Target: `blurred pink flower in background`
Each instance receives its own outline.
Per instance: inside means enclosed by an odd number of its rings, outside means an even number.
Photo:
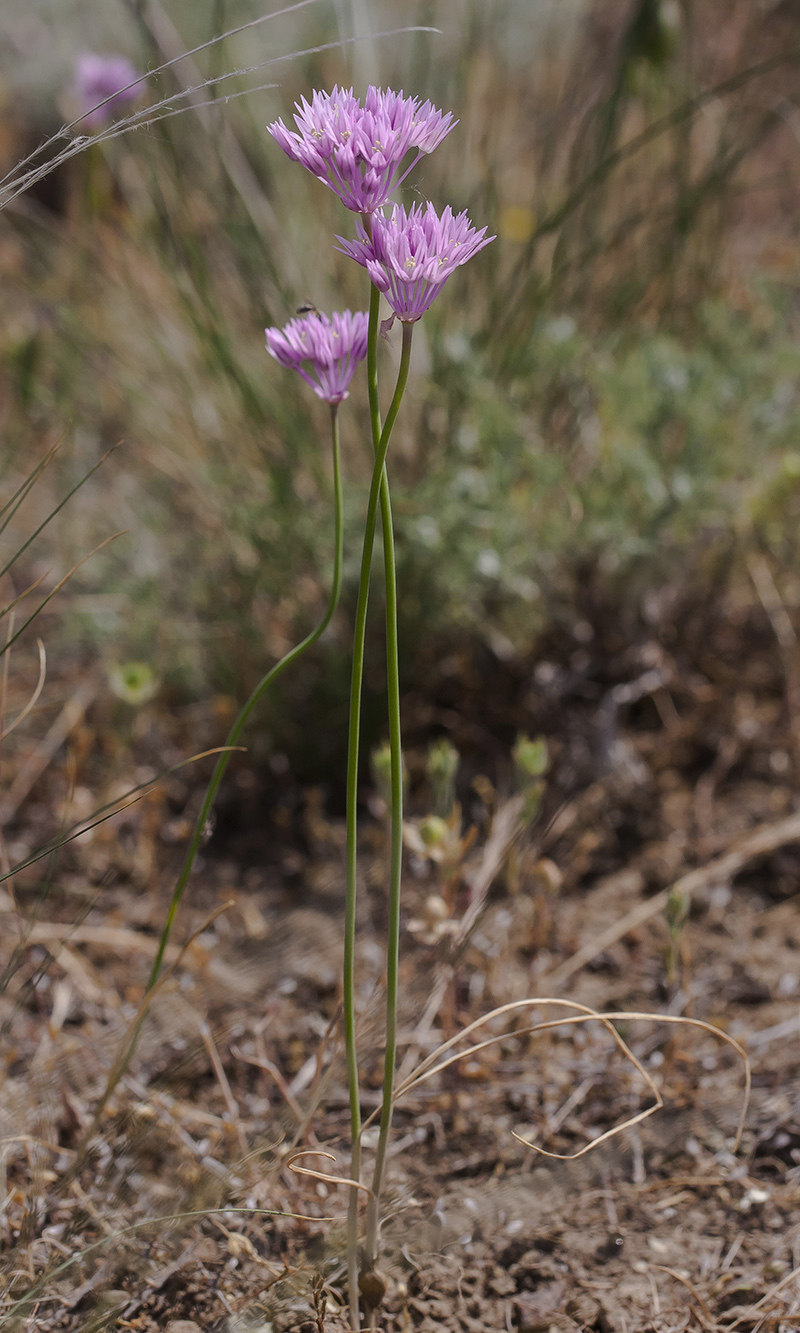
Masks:
[[[83,111],[82,122],[87,127],[99,127],[113,118],[117,109],[134,102],[140,96],[142,87],[139,73],[125,56],[101,56],[87,51],[77,58],[75,73],[75,87],[78,100]],[[137,86],[129,87],[133,82]]]

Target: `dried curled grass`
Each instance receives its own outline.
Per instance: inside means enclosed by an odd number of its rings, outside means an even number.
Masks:
[[[743,1046],[734,1038],[712,1024],[682,1016],[655,1014],[644,1011],[598,1011],[574,1001],[558,998],[542,997],[510,1002],[487,1012],[435,1049],[395,1091],[394,1103],[452,1064],[506,1039],[506,1030],[470,1046],[468,1051],[453,1051],[454,1047],[491,1021],[511,1013],[545,1005],[559,1006],[576,1012],[571,1016],[539,1022],[514,1030],[514,1036],[535,1034],[566,1026],[578,1026],[593,1021],[600,1022],[609,1033],[617,1047],[644,1080],[654,1100],[652,1104],[601,1135],[573,1154],[562,1155],[549,1152],[512,1130],[518,1141],[544,1156],[561,1160],[572,1160],[652,1115],[664,1105],[664,1100],[655,1082],[615,1027],[615,1023],[641,1021],[656,1022],[693,1027],[715,1036],[731,1047],[743,1062],[745,1074],[745,1091],[734,1142],[734,1152],[740,1144],[752,1086],[750,1062]],[[364,1129],[381,1113],[379,1106],[364,1123]],[[453,1052],[444,1059],[439,1059],[446,1052]]]
[[[566,1027],[575,1027],[598,1021],[608,1033],[619,1051],[641,1077],[653,1099],[652,1103],[601,1134],[574,1152],[566,1154],[551,1152],[512,1129],[513,1138],[547,1159],[568,1161],[580,1158],[601,1144],[636,1126],[662,1108],[665,1103],[657,1084],[616,1028],[616,1023],[653,1022],[694,1028],[717,1038],[730,1047],[741,1060],[744,1068],[744,1093],[732,1150],[737,1151],[740,1145],[751,1094],[752,1080],[750,1061],[744,1048],[737,1040],[714,1025],[698,1019],[633,1010],[599,1011],[575,1001],[559,998],[541,997],[510,1002],[495,1008],[475,1020],[438,1047],[418,1065],[413,1073],[401,1081],[394,1093],[393,1104],[468,1055],[472,1056],[508,1038],[509,1034],[506,1029],[469,1046],[466,1050],[454,1049],[487,1024],[499,1018],[533,1008],[555,1006],[572,1011],[569,1015],[513,1028],[515,1037],[538,1034]],[[373,1193],[367,1186],[348,1177],[328,1174],[297,1164],[302,1157],[313,1155],[335,1159],[331,1153],[304,1150],[293,1155],[285,1164],[293,1171],[329,1184],[341,1185],[361,1191],[372,1197]],[[363,1122],[361,1136],[382,1113],[381,1102]]]

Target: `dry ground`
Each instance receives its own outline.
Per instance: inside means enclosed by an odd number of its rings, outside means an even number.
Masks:
[[[664,1097],[664,1109],[572,1162],[543,1158],[513,1136],[514,1130],[553,1153],[569,1154],[651,1103],[648,1089],[597,1023],[529,1036],[530,1013],[511,1015],[497,1044],[471,1053],[410,1093],[398,1106],[385,1205],[384,1249],[388,1290],[380,1328],[449,1332],[788,1330],[800,1329],[800,826],[790,660],[780,656],[762,609],[731,598],[632,650],[612,650],[600,634],[588,647],[556,647],[507,703],[521,724],[549,731],[552,760],[543,815],[526,829],[497,774],[462,783],[463,825],[477,831],[450,878],[413,850],[407,855],[403,948],[403,1062],[408,1069],[480,1013],[527,996],[561,996],[599,1009],[644,1011],[617,1027]],[[343,830],[318,791],[299,791],[286,773],[263,776],[240,762],[174,937],[198,936],[173,965],[148,1017],[135,1055],[95,1125],[92,1120],[137,1012],[184,838],[200,792],[192,771],[171,777],[138,805],[2,886],[2,1260],[5,1292],[0,1327],[49,1330],[343,1330],[343,1190],[287,1167],[294,1146],[333,1152],[304,1165],[346,1172],[347,1106],[339,1024]],[[15,865],[46,835],[108,798],[110,766],[120,791],[224,728],[223,709],[176,711],[155,703],[121,718],[87,671],[78,702],[73,676],[54,686],[38,735],[62,718],[66,737],[26,792],[24,774],[44,743],[31,741],[7,758],[6,787],[22,797],[7,815],[6,851]],[[363,834],[359,961],[364,1108],[375,1108],[379,1083],[385,829],[373,794]],[[745,1078],[737,1053],[703,1028],[664,1025],[646,1014],[681,1016],[716,1025],[747,1049],[754,1084],[741,1146],[733,1149]],[[483,718],[451,696],[427,701],[424,726],[447,724],[465,751]],[[412,699],[407,708],[412,774],[423,728]],[[450,904],[444,924],[430,899],[439,890]],[[412,813],[425,813],[424,788],[412,788]],[[540,1019],[565,1013],[539,1005]]]

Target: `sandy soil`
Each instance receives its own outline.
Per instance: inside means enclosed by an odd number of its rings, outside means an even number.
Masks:
[[[453,853],[444,867],[409,849],[404,886],[402,1069],[408,1073],[445,1041],[493,1007],[536,997],[467,1040],[461,1058],[400,1099],[384,1204],[382,1329],[447,1333],[686,1330],[800,1329],[800,842],[797,733],[782,659],[760,609],[727,605],[633,651],[611,652],[603,641],[538,664],[507,704],[522,726],[548,731],[552,759],[541,815],[527,824],[499,765],[488,779],[468,757]],[[96,1112],[132,1028],[199,788],[192,772],[175,775],[131,809],[2,885],[2,1197],[0,1329],[317,1332],[344,1329],[343,1188],[299,1173],[288,1164],[298,1147],[333,1153],[301,1164],[334,1175],[347,1172],[347,1104],[339,1021],[343,829],[320,790],[300,791],[286,774],[265,778],[241,761],[178,923],[170,972],[147,1016],[135,1054],[97,1119]],[[89,689],[67,733],[11,818],[5,844],[13,865],[55,829],[179,756],[188,734],[218,740],[219,711],[180,713],[149,705],[113,754],[117,788],[108,787],[109,709]],[[376,1108],[381,1071],[385,832],[377,796],[367,792],[361,864],[359,985],[365,1113]],[[448,696],[419,719],[408,701],[413,818],[427,811],[418,754],[445,710],[458,748],[474,757],[475,710]],[[640,1016],[615,1021],[646,1079],[598,1022],[527,1033],[534,1021],[568,1016],[543,996]],[[572,1154],[651,1105],[656,1088],[665,1106],[571,1162],[540,1155],[514,1134],[553,1154]],[[716,1026],[747,1053],[753,1081],[741,1146],[734,1144],[746,1084],[741,1054],[702,1024]],[[40,730],[76,695],[65,679]],[[13,783],[40,741],[9,759]]]

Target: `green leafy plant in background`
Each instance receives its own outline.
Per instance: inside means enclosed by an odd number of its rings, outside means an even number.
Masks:
[[[546,739],[542,737],[532,738],[520,733],[512,752],[517,788],[523,796],[523,806],[522,817],[526,824],[532,823],[540,812],[545,790],[544,778],[549,766],[550,758]]]

